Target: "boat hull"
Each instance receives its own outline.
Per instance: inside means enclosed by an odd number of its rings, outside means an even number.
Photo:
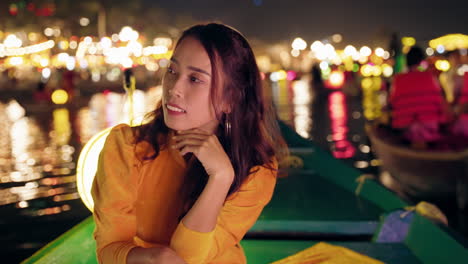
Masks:
[[[371,142],[373,151],[381,161],[383,169],[389,172],[391,179],[384,179],[383,183],[395,191],[404,195],[420,200],[429,200],[446,198],[455,194],[466,188],[466,182],[468,175],[467,165],[468,155],[468,150],[457,152],[443,152],[414,150],[407,147],[394,144],[383,138],[383,134],[374,126],[368,126],[366,130]]]

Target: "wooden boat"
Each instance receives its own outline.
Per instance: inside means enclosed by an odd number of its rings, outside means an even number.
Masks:
[[[454,239],[446,232],[422,216],[417,215],[411,225],[408,235],[402,243],[377,243],[370,241],[333,241],[328,243],[342,246],[382,261],[388,264],[414,264],[467,263],[468,259],[468,250]],[[41,264],[66,263],[96,264],[95,244],[92,235],[94,228],[93,218],[88,218],[52,242],[22,263],[27,264],[32,263]],[[272,240],[244,239],[241,244],[245,251],[248,264],[260,264],[269,263],[286,257],[316,244],[318,240],[290,240],[286,239]]]
[[[393,142],[391,134],[385,129],[375,126],[367,126],[366,131],[372,144],[372,148],[382,163],[383,168],[391,174],[390,185],[395,185],[395,190],[403,194],[418,200],[431,200],[444,199],[451,195],[456,194],[460,208],[465,208],[467,203],[468,181],[468,149],[456,152],[420,150],[416,150],[404,145]]]
[[[398,208],[402,208],[408,205],[374,180],[356,181],[361,176],[358,171],[343,164],[298,135],[285,125],[279,124],[291,150],[291,154],[287,167],[287,177],[279,178],[273,199],[263,212],[259,219],[241,243],[246,253],[248,263],[268,263],[281,259],[313,245],[319,241],[326,240],[330,243],[343,246],[388,263],[444,263],[449,259],[457,263],[468,263],[468,251],[463,245],[444,230],[416,213],[405,240],[397,243],[377,243],[370,237],[378,233],[382,215]],[[95,244],[92,235],[95,226],[91,216],[23,262],[27,264],[32,263],[96,263]],[[356,187],[360,187],[359,195],[355,194]]]

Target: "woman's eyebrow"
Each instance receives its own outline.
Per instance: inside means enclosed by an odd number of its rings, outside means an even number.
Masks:
[[[210,78],[211,76],[211,74],[204,70],[197,67],[191,66],[187,66],[188,69],[201,73],[208,75]],[[171,58],[170,60],[175,63],[178,64],[180,63],[174,58]]]

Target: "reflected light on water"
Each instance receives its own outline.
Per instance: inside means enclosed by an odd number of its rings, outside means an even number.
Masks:
[[[295,104],[309,104],[311,100],[311,96],[309,90],[309,86],[307,82],[303,80],[297,80],[299,81],[295,81],[292,83],[293,93],[294,91],[293,102]]]
[[[13,100],[9,102],[5,109],[8,117],[12,122],[14,122],[24,117],[25,113],[25,109],[19,105],[17,101]]]
[[[370,151],[370,147],[367,145],[361,144],[359,147],[360,151],[364,153],[369,153]]]
[[[133,102],[134,103],[130,104],[129,100],[125,98],[124,101],[125,102],[123,108],[123,115],[121,115],[121,118],[118,123],[126,123],[135,125],[136,124],[140,124],[143,120],[144,115],[148,112],[146,112],[145,99],[145,94],[143,91],[136,89],[133,94]],[[134,116],[130,117],[131,113]],[[131,110],[130,107],[134,107]]]
[[[90,125],[93,121],[90,109],[89,107],[83,107],[78,111],[76,124],[77,122],[77,133],[79,136],[79,140],[81,144],[83,144],[87,142],[95,133],[94,131],[94,127]]]
[[[28,147],[31,143],[31,139],[29,135],[29,131],[28,126],[29,126],[27,118],[22,118],[17,121],[13,123],[10,132],[10,137],[12,141],[12,155],[18,160],[16,161],[22,162],[23,160],[28,158],[27,154],[26,154]]]
[[[27,210],[22,213],[23,215],[32,216],[42,216],[58,214],[64,212],[69,211],[71,208],[71,206],[67,204],[63,204],[65,205],[50,207],[46,208],[37,210]]]
[[[363,105],[364,115],[367,120],[374,120],[382,115],[382,105],[380,95],[380,91],[382,84],[382,79],[379,77],[369,77],[362,79],[361,83],[363,94]]]
[[[70,176],[45,178],[40,181],[41,185],[48,185],[50,186],[62,184],[71,183],[75,182],[75,175]]]
[[[284,120],[291,120],[293,115],[292,110],[291,98],[293,97],[292,92],[293,94],[292,87],[288,87],[288,83],[291,83],[286,80],[286,72],[281,71],[277,73],[279,77],[278,81],[272,81],[271,85],[272,93],[272,97],[274,102],[277,107],[278,115],[279,119]],[[282,73],[284,72],[284,78],[282,78]],[[270,77],[271,80],[271,74]]]
[[[22,201],[18,203],[17,206],[19,208],[25,208],[29,206],[29,203],[26,201]]]
[[[71,200],[79,199],[80,197],[79,193],[77,192],[73,193],[60,195],[55,195],[53,198],[53,199],[55,202],[59,202]]]
[[[52,197],[58,195],[63,195],[71,191],[76,193],[75,175],[71,175],[76,166],[72,159],[75,148],[68,145],[72,132],[68,110],[64,108],[52,110],[52,130],[45,134],[40,125],[48,126],[46,124],[41,124],[33,117],[26,117],[24,109],[17,102],[12,101],[6,107],[0,104],[0,116],[7,117],[0,128],[0,134],[10,142],[0,142],[4,147],[0,156],[1,171],[0,176],[1,187],[0,192],[0,205],[15,204],[19,210],[36,210],[39,204],[41,208],[45,203],[29,202],[41,198]],[[42,213],[44,214],[52,212],[50,210]],[[52,211],[58,213],[56,209]]]
[[[344,93],[340,91],[337,91],[330,94],[329,99],[329,111],[331,123],[332,137],[333,142],[334,140],[334,147],[332,150],[332,154],[337,158],[349,158],[353,156],[355,152],[355,148],[347,139],[348,128],[347,125],[347,114],[345,97]]]
[[[53,123],[54,127],[55,135],[52,139],[57,145],[62,146],[68,144],[72,132],[69,117],[69,113],[68,109],[64,108],[59,108],[61,109],[55,109],[53,112]]]
[[[310,110],[310,106],[311,98],[309,86],[307,81],[303,80],[299,80],[292,83],[293,92],[294,114],[294,126],[297,133],[306,138],[310,138],[309,132],[311,129],[312,124],[312,120]]]
[[[105,126],[107,127],[114,126],[118,124],[119,124],[122,119],[122,115],[123,111],[122,109],[122,105],[124,102],[124,98],[122,94],[111,92],[109,92],[104,94],[104,98],[102,98],[105,104],[105,118],[106,122]]]
[[[354,163],[354,167],[358,168],[359,169],[363,169],[368,167],[369,166],[369,162],[365,161],[357,161]]]
[[[381,160],[377,159],[372,159],[370,162],[371,166],[376,166],[374,167],[382,166],[382,164]]]

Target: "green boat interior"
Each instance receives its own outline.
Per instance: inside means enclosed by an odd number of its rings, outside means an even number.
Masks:
[[[361,176],[357,170],[347,166],[324,151],[316,147],[313,143],[302,138],[281,122],[280,127],[290,148],[290,156],[281,170],[288,175],[279,178],[272,201],[265,208],[257,222],[248,233],[241,244],[245,251],[249,263],[270,263],[288,256],[310,247],[320,241],[326,241],[331,244],[342,246],[390,264],[421,263],[433,264],[442,263],[468,263],[468,251],[464,242],[458,240],[445,229],[416,213],[412,219],[405,238],[401,242],[391,243],[379,243],[374,239],[378,234],[386,214],[409,205],[374,180]],[[94,220],[89,217],[23,262],[27,264],[32,263],[96,263],[95,244],[92,235],[94,228]]]

